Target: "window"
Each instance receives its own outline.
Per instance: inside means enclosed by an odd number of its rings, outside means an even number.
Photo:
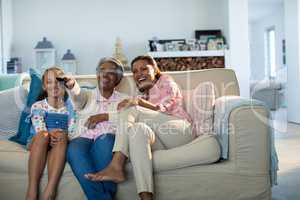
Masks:
[[[271,78],[274,78],[276,75],[276,39],[275,28],[273,27],[268,29],[267,28],[266,35],[266,39],[265,37],[266,43],[266,75]]]

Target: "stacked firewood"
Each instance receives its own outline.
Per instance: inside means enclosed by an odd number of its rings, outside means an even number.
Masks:
[[[224,57],[178,57],[174,58],[154,58],[157,62],[159,68],[163,71],[177,71],[196,70],[204,69],[217,68],[224,68],[225,64]]]

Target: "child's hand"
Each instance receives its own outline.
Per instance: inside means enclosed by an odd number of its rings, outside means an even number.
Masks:
[[[89,117],[85,124],[85,126],[89,129],[94,129],[98,123],[105,121],[108,121],[108,114],[104,113],[102,114],[97,114]]]
[[[63,130],[59,129],[55,129],[53,130],[49,133],[50,137],[50,145],[51,147],[55,146],[58,142],[60,142],[64,139],[63,136],[65,133],[64,134]]]

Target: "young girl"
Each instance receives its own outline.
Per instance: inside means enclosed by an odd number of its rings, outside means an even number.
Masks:
[[[42,199],[55,199],[56,191],[58,183],[64,169],[65,163],[65,157],[68,138],[67,136],[73,132],[75,121],[75,113],[73,110],[69,100],[66,99],[67,95],[63,83],[59,82],[56,78],[64,75],[64,72],[60,68],[52,67],[45,71],[42,78],[43,88],[43,92],[36,103],[33,104],[31,110],[32,131],[28,144],[28,149],[30,150],[30,154],[28,164],[28,171],[29,179],[26,200],[34,200],[38,199],[39,183],[47,162],[48,174],[48,183],[42,195]]]

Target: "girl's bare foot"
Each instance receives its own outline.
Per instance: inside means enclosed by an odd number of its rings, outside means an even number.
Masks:
[[[38,198],[38,190],[34,188],[32,190],[32,188],[30,185],[27,190],[26,196],[26,200],[37,200]]]
[[[153,200],[153,194],[149,192],[141,192],[139,195],[141,199],[142,200]]]
[[[125,181],[125,174],[122,168],[119,168],[112,165],[110,165],[103,170],[96,173],[90,173],[85,175],[86,178],[93,181],[112,181],[116,183],[119,183]]]
[[[26,200],[37,200],[38,198],[38,196],[36,192],[32,193],[31,192],[27,192],[26,196]]]
[[[56,195],[55,191],[54,191],[50,189],[46,188],[44,192],[43,193],[42,199],[45,200],[54,200]]]

